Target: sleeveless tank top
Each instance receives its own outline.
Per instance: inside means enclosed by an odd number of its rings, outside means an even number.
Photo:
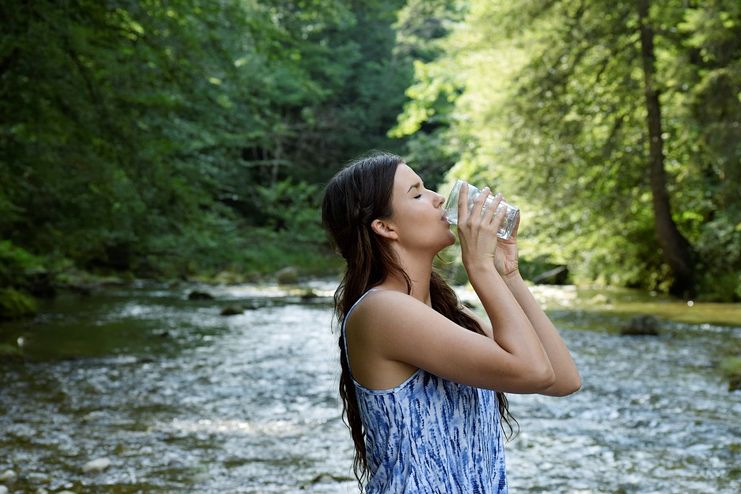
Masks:
[[[507,493],[504,451],[497,397],[494,391],[459,384],[418,369],[410,378],[394,388],[382,390],[368,389],[353,379],[365,436],[366,455],[370,472],[365,488],[366,494],[478,494]],[[349,367],[349,354],[347,350],[346,325],[347,319],[354,309],[373,288],[360,297],[348,312],[342,324],[343,339]]]

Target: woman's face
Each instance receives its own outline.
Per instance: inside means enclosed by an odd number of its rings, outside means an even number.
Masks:
[[[422,180],[410,167],[403,163],[396,168],[392,196],[392,216],[387,220],[395,229],[401,246],[410,250],[432,250],[436,252],[445,247],[454,244],[455,238],[445,217],[443,207],[445,200],[443,196],[425,188]]]

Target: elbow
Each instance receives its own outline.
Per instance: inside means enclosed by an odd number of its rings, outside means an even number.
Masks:
[[[556,376],[554,371],[551,365],[545,365],[536,373],[535,380],[539,389],[541,390],[545,390],[553,386],[556,382]]]
[[[573,381],[573,385],[569,392],[566,394],[572,394],[580,390],[582,386],[581,378],[580,377],[577,373]]]
[[[581,379],[578,373],[576,375],[572,381],[571,380],[571,385],[568,389],[568,391],[564,394],[567,395],[575,393],[581,389],[582,385]]]
[[[555,381],[543,394],[556,397],[562,397],[570,395],[580,390],[582,385],[580,376],[577,374],[571,378],[562,380],[557,382]]]

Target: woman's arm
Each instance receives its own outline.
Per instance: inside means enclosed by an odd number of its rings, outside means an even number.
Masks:
[[[412,296],[392,290],[378,290],[365,297],[348,318],[346,330],[351,349],[362,349],[362,353],[350,358],[354,365],[366,360],[377,372],[387,367],[388,362],[400,362],[426,371],[449,380],[477,387],[513,393],[542,393],[554,383],[554,373],[538,338],[524,313],[521,320],[504,321],[500,332],[511,337],[490,338],[461,327]],[[500,293],[505,293],[516,303],[501,279]]]
[[[489,191],[487,187],[477,198],[470,213],[465,206],[468,200],[468,187],[463,187],[459,197],[459,217],[458,230],[461,246],[462,260],[470,282],[478,296],[491,322],[493,339],[505,350],[519,352],[526,356],[535,369],[544,369],[555,374],[546,352],[529,318],[501,276],[497,260],[511,260],[513,252],[516,260],[516,232],[519,222],[515,225],[513,237],[502,246],[496,234],[503,219],[505,211],[496,212],[499,203],[502,199],[500,194],[485,210],[484,207]],[[499,253],[500,247],[504,248],[504,253]]]
[[[519,217],[511,237],[505,240],[499,239],[495,254],[494,264],[512,294],[532,325],[547,354],[555,374],[555,382],[541,393],[546,395],[561,396],[567,395],[577,391],[581,386],[580,377],[569,351],[555,327],[535,299],[520,275],[518,263],[517,233],[519,226]]]
[[[538,393],[553,396],[564,396],[578,391],[581,386],[580,376],[569,351],[555,327],[534,298],[520,275],[516,273],[505,280],[511,292],[522,308],[533,326],[547,354],[554,371],[554,383]],[[492,336],[492,328],[490,322],[468,308],[463,308],[464,312],[477,321],[487,335]]]
[[[549,318],[540,307],[522,278],[518,270],[504,277],[504,281],[533,326],[547,354],[555,374],[555,382],[540,394],[556,396],[564,396],[578,391],[582,385],[578,371],[569,351],[559,333]]]
[[[551,381],[555,380],[555,372],[549,360],[548,355],[531,321],[491,262],[481,264],[467,263],[466,268],[469,274],[469,280],[483,306],[491,324],[491,338],[506,351],[523,356],[535,372],[545,372],[551,375]],[[544,392],[549,386],[535,392]]]

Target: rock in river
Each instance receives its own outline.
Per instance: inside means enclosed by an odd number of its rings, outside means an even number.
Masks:
[[[203,291],[193,290],[188,295],[188,300],[213,300],[214,296],[207,292]]]
[[[281,285],[290,285],[298,283],[299,277],[298,271],[295,267],[291,266],[287,266],[276,273],[276,278],[277,282]]]
[[[650,315],[641,315],[632,318],[629,322],[620,329],[620,334],[628,336],[639,335],[655,336],[658,335],[659,320],[655,317]]]
[[[83,472],[88,473],[99,472],[104,470],[111,465],[111,461],[107,458],[98,458],[90,461],[83,466]]]
[[[227,306],[223,308],[222,309],[220,313],[223,316],[228,316],[239,315],[243,313],[244,309],[238,306]]]

